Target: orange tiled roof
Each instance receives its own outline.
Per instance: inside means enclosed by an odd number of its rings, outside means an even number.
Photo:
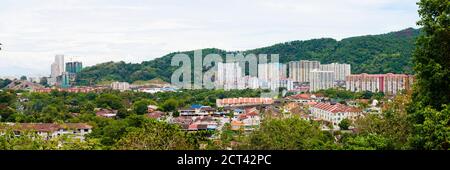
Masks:
[[[323,110],[328,111],[333,113],[344,112],[361,112],[361,110],[357,108],[353,107],[351,107],[338,103],[337,103],[333,105],[329,103],[319,103],[313,106],[314,107]]]

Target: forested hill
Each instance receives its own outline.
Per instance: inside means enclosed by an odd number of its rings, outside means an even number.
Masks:
[[[390,72],[395,73],[412,73],[412,53],[414,49],[415,38],[419,36],[420,30],[409,28],[401,31],[378,35],[370,35],[347,38],[340,41],[334,39],[328,38],[315,39],[303,41],[294,41],[277,44],[272,46],[244,51],[244,53],[267,54],[279,54],[281,62],[285,63],[291,61],[304,59],[307,60],[318,60],[324,63],[338,62],[352,64],[352,73],[386,73]],[[172,53],[150,61],[145,61],[140,64],[134,64],[122,62],[108,62],[85,68],[78,77],[78,84],[82,85],[93,84],[103,81],[109,81],[113,80],[130,82],[131,83],[138,80],[150,80],[158,77],[168,82],[172,73],[176,68],[170,66],[171,58],[176,53]],[[203,56],[210,53],[217,53],[223,56],[227,51],[212,48],[203,50]],[[183,52],[193,57],[193,51]]]

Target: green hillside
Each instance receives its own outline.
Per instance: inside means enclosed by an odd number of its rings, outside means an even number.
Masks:
[[[324,63],[338,62],[352,64],[352,73],[386,73],[390,72],[395,73],[412,73],[412,63],[411,58],[414,47],[414,39],[418,37],[420,30],[409,28],[401,31],[378,35],[370,35],[347,38],[340,41],[334,39],[328,38],[315,39],[303,41],[293,41],[284,43],[276,44],[272,46],[244,51],[244,53],[267,54],[280,54],[280,61],[284,63],[296,60],[318,60]],[[150,80],[156,78],[160,78],[165,81],[170,82],[170,77],[176,68],[170,66],[171,58],[173,55],[181,52],[175,52],[153,60],[145,61],[140,64],[134,64],[122,62],[108,62],[85,68],[78,77],[78,84],[83,85],[94,84],[103,81],[125,81],[130,83],[141,80]],[[203,56],[212,53],[217,53],[223,55],[229,52],[219,49],[212,48],[208,49],[203,49]],[[193,58],[193,51],[183,52]]]

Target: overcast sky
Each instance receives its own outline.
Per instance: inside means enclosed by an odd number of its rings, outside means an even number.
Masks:
[[[0,0],[0,40],[3,49],[0,53],[0,76],[17,76],[22,75],[41,76],[50,74],[50,66],[56,54],[64,54],[67,62],[72,56],[87,66],[108,61],[123,61],[135,63],[160,57],[170,52],[213,47],[228,50],[243,50],[267,46],[282,42],[327,37],[338,39],[360,35],[385,33],[411,27],[417,28],[415,23],[418,19],[416,0],[252,0],[99,0]]]

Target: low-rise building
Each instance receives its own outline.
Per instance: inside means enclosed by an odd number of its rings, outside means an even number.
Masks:
[[[250,131],[248,130],[253,130],[260,125],[261,121],[261,117],[259,115],[259,111],[255,108],[248,108],[246,109],[245,110],[245,114],[243,114],[239,115],[238,120],[242,122],[244,125],[244,130]]]
[[[216,99],[216,103],[217,107],[235,107],[248,106],[267,105],[273,104],[274,100],[271,98],[226,98],[222,99]]]
[[[108,118],[114,118],[116,117],[118,112],[117,110],[109,109],[104,109],[102,108],[98,109],[99,108],[95,109],[96,111],[96,116]]]
[[[112,83],[111,84],[111,88],[114,90],[118,90],[123,91],[130,90],[130,84],[127,82],[114,82]]]
[[[149,118],[152,118],[158,120],[162,120],[164,118],[165,114],[164,112],[158,111],[152,111],[154,112],[147,113],[145,116]]]
[[[339,123],[344,119],[354,120],[359,117],[362,116],[362,110],[355,107],[351,107],[338,103],[333,104],[331,103],[319,103],[315,105],[314,105],[309,108],[311,114],[315,120],[319,120],[324,121],[330,123],[336,128],[338,128]]]
[[[180,114],[180,116],[201,116],[212,115],[215,111],[215,109],[209,106],[197,105],[193,105],[189,108],[183,108],[178,110],[178,111]]]
[[[14,131],[16,135],[21,135],[22,132],[28,131],[37,133],[41,137],[46,140],[60,136],[64,135],[68,135],[69,137],[73,137],[84,141],[84,136],[92,132],[92,126],[85,123],[66,123],[62,124],[50,123],[7,123],[6,126],[2,126],[2,129],[5,130],[9,129]]]
[[[236,131],[243,129],[244,125],[244,123],[242,121],[234,120],[231,122],[231,130]]]
[[[317,97],[317,96],[313,94],[301,93],[303,94],[298,94],[286,97],[287,100],[299,103],[303,103],[318,102],[321,100],[321,97]]]

